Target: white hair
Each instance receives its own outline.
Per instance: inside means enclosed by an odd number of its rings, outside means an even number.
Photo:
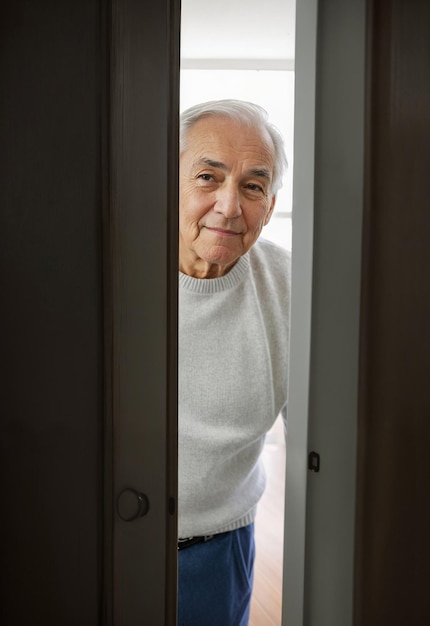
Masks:
[[[180,117],[180,148],[181,154],[187,147],[187,134],[190,128],[201,118],[211,116],[226,117],[251,127],[259,127],[267,131],[272,140],[274,147],[274,166],[272,186],[272,191],[274,195],[282,186],[283,177],[287,168],[287,160],[285,152],[284,141],[281,134],[277,128],[268,121],[268,115],[265,109],[256,104],[239,100],[226,99],[205,102],[191,107],[182,113]]]

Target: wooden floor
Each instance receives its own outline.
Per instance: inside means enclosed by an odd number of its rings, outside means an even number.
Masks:
[[[282,420],[278,419],[272,431],[268,434],[264,450],[263,457],[267,475],[267,485],[266,490],[259,504],[255,525],[256,541],[256,556],[254,578],[254,588],[249,626],[281,626],[282,602],[283,527],[284,508],[285,470],[285,443]]]

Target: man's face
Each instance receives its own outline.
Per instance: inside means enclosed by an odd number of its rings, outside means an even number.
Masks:
[[[274,207],[275,197],[271,192],[274,162],[274,148],[270,136],[262,129],[249,127],[223,117],[208,116],[198,121],[188,132],[186,139],[186,147],[180,159],[179,234],[179,265],[182,272],[198,278],[209,278],[221,276],[228,272],[238,259],[250,249],[257,239],[264,225],[268,223]]]

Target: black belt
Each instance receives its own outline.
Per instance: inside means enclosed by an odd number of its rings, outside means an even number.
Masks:
[[[193,545],[198,543],[210,541],[212,538],[213,540],[214,535],[208,535],[204,536],[196,536],[188,538],[182,539],[178,539],[178,550],[181,550],[189,547]]]

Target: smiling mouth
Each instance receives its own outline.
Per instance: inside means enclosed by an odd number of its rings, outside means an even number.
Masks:
[[[239,235],[240,233],[235,231],[223,229],[222,228],[210,227],[206,226],[205,228],[210,231],[218,235],[222,236],[231,237]]]

